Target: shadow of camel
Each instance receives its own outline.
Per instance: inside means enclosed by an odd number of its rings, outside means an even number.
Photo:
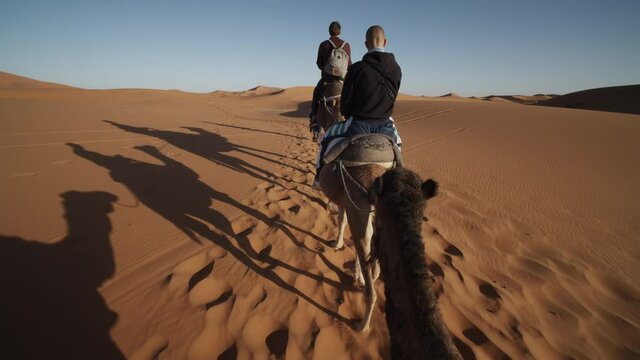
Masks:
[[[296,110],[282,113],[280,115],[282,116],[294,118],[303,118],[308,119],[311,111],[311,101],[307,101],[299,103],[298,102],[297,108]]]
[[[68,235],[58,243],[49,244],[12,237],[0,236],[0,280],[3,290],[0,300],[0,334],[3,343],[2,356],[7,359],[126,359],[108,333],[117,320],[117,314],[108,308],[98,289],[106,280],[113,276],[115,267],[110,241],[111,223],[107,214],[113,211],[112,203],[118,199],[113,195],[105,192],[78,192],[72,191],[61,194],[68,228]]]
[[[273,183],[276,176],[272,173],[246,161],[229,155],[228,153],[234,151],[252,156],[269,162],[301,171],[300,169],[265,156],[258,153],[280,157],[285,157],[281,154],[275,153],[240,145],[232,144],[225,137],[208,131],[204,129],[191,127],[183,127],[193,133],[187,133],[172,131],[154,129],[145,127],[139,127],[123,124],[108,120],[102,120],[125,131],[150,136],[163,140],[170,144],[233,170],[250,175],[260,180]]]
[[[109,156],[88,150],[78,144],[68,144],[73,150],[75,154],[109,170],[113,180],[124,185],[136,196],[138,201],[145,205],[172,223],[193,240],[200,243],[199,239],[196,235],[208,229],[201,221],[212,225],[224,232],[231,232],[231,226],[224,215],[210,207],[213,199],[225,199],[227,195],[214,190],[199,180],[199,175],[189,168],[161,153],[153,146],[141,146],[135,148],[164,162],[160,165],[139,161],[119,155]]]
[[[200,243],[199,237],[206,239],[225,249],[250,269],[285,289],[294,292],[334,318],[346,321],[344,317],[323,306],[284,281],[273,270],[277,266],[335,287],[354,290],[351,278],[337,267],[330,268],[337,274],[339,282],[295,267],[271,256],[268,248],[258,252],[252,246],[246,230],[235,234],[229,221],[222,213],[211,208],[212,199],[230,205],[261,222],[280,231],[297,246],[317,254],[324,261],[329,262],[318,250],[308,248],[305,244],[297,239],[293,231],[309,236],[319,241],[327,242],[314,234],[283,221],[277,217],[270,218],[260,211],[236,201],[224,193],[216,191],[200,180],[198,174],[183,164],[166,156],[153,146],[140,146],[135,148],[161,161],[163,166],[134,160],[120,155],[108,156],[88,150],[77,144],[68,144],[73,150],[75,154],[109,170],[113,180],[123,184],[137,196],[139,201],[172,223],[196,242]],[[257,264],[254,260],[269,264],[266,270]],[[232,243],[231,239],[235,240],[240,249]]]
[[[260,132],[264,133],[277,135],[287,137],[291,137],[297,139],[303,140],[307,139],[307,138],[294,135],[281,133],[273,131],[264,130],[246,127],[237,126],[235,125],[225,124],[208,121],[203,121],[201,122],[219,126],[231,128],[251,131]]]

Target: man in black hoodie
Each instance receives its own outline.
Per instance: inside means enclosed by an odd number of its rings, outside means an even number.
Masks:
[[[312,187],[319,188],[319,175],[323,162],[323,158],[328,144],[334,139],[364,133],[382,133],[391,136],[400,147],[401,140],[391,116],[400,85],[402,74],[393,54],[385,52],[384,48],[387,42],[383,28],[377,24],[367,30],[365,44],[369,52],[363,56],[363,60],[353,64],[347,74],[341,96],[341,112],[348,121],[335,124],[328,129],[322,141],[318,158],[316,178]]]

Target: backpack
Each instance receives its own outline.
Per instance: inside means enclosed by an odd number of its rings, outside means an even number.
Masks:
[[[326,65],[325,64],[324,72],[331,75],[339,77],[343,79],[345,78],[348,66],[349,61],[349,57],[347,53],[343,48],[347,43],[345,40],[339,48],[330,40],[328,40],[333,47],[333,49]]]

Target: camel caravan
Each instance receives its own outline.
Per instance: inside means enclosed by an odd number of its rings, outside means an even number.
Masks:
[[[385,52],[387,41],[382,27],[375,25],[367,29],[365,45],[368,51],[361,61],[351,64],[350,45],[340,38],[341,25],[334,21],[329,28],[331,38],[320,44],[317,64],[323,74],[314,91],[309,128],[320,145],[313,188],[321,190],[338,209],[339,235],[333,246],[336,250],[343,248],[345,227],[349,225],[356,254],[354,282],[364,288],[366,307],[364,318],[352,320],[352,329],[363,332],[368,330],[377,297],[373,283],[382,273],[385,283],[385,313],[391,339],[391,355],[398,359],[462,359],[443,322],[436,304],[436,298],[428,285],[429,274],[421,231],[426,201],[437,194],[438,185],[432,178],[424,181],[415,173],[405,168],[402,159],[400,137],[391,116],[400,85],[401,71],[392,53]]]

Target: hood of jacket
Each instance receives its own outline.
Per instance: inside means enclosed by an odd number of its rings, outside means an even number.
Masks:
[[[374,51],[370,53],[365,54],[362,61],[371,66],[379,73],[386,78],[394,83],[398,82],[401,78],[401,71],[392,53]]]

